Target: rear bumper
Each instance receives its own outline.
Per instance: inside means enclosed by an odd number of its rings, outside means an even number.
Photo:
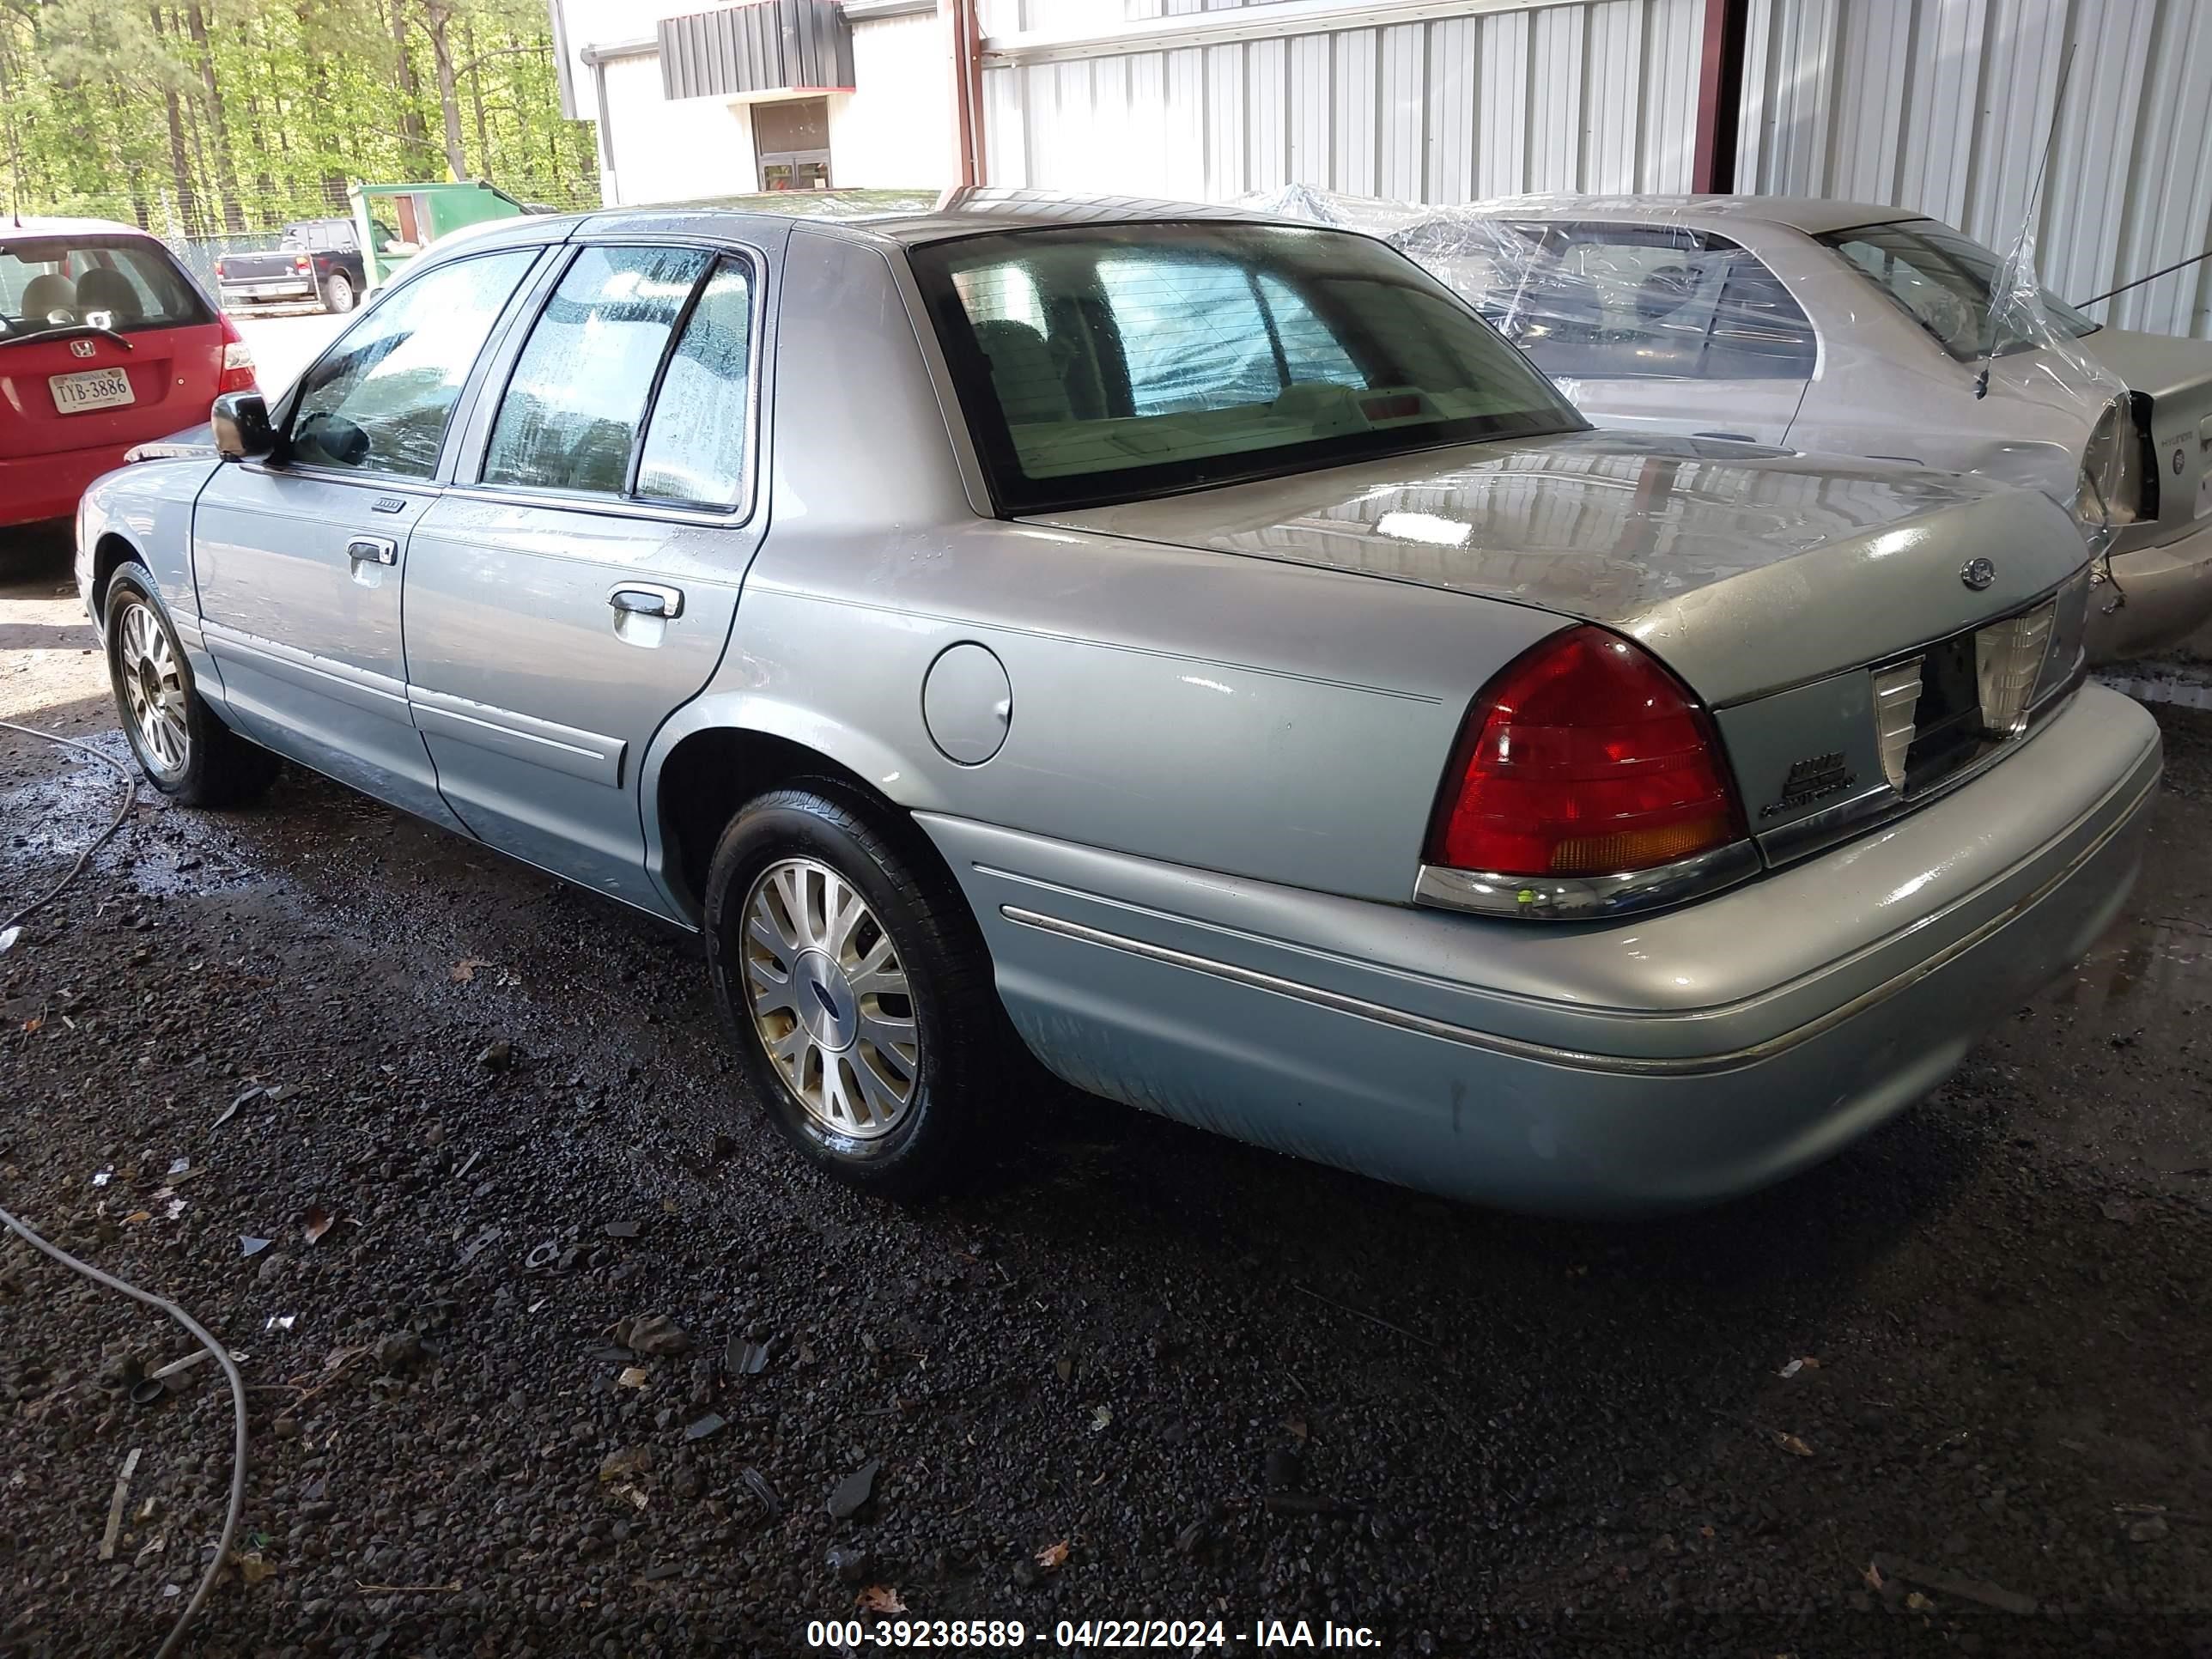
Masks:
[[[1341,900],[1158,866],[948,819],[923,818],[976,905],[1010,1013],[1042,1061],[1076,1085],[1244,1139],[1454,1197],[1551,1213],[1632,1213],[1710,1202],[1776,1181],[1826,1156],[1936,1086],[1983,1033],[2078,958],[2117,911],[2133,881],[2161,766],[2156,725],[2129,700],[2090,686],[2013,758],[1943,801],[1840,848],[1696,905],[1626,922],[1552,928]]]
[[[318,297],[319,290],[315,277],[304,274],[236,283],[218,283],[218,297],[226,307],[234,303],[306,300]]]
[[[2111,586],[2093,588],[2086,642],[2090,663],[2099,665],[2172,649],[2212,621],[2212,518],[2207,518],[2171,541],[2112,556],[2114,582],[2124,600],[2113,610],[2102,609],[2113,599]]]
[[[119,444],[24,457],[0,457],[0,527],[73,517],[82,492],[98,477],[123,465],[131,444]]]

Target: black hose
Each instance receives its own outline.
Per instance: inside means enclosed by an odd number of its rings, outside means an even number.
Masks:
[[[136,778],[124,764],[88,744],[13,721],[0,720],[0,727],[80,750],[116,769],[126,783],[126,791],[110,823],[81,853],[67,873],[46,892],[0,921],[0,931],[15,925],[58,896],[83,871],[93,853],[118,830],[136,800]]]
[[[74,1257],[46,1240],[10,1212],[0,1207],[0,1222],[23,1237],[31,1246],[73,1270],[167,1315],[181,1325],[219,1361],[230,1384],[234,1407],[235,1431],[233,1472],[228,1510],[218,1547],[193,1595],[155,1655],[155,1659],[167,1659],[175,1652],[190,1623],[208,1601],[219,1571],[229,1556],[240,1518],[247,1462],[248,1429],[246,1390],[241,1374],[228,1352],[195,1319],[175,1304],[143,1290]]]
[[[182,1326],[218,1360],[229,1382],[234,1407],[235,1431],[231,1490],[223,1529],[215,1554],[193,1595],[155,1656],[167,1659],[176,1651],[189,1625],[208,1601],[218,1573],[229,1557],[241,1513],[247,1462],[248,1430],[246,1393],[241,1374],[226,1349],[182,1308],[81,1261],[53,1245],[4,1208],[0,1208],[0,1222],[25,1239],[33,1248],[74,1271],[165,1314]],[[68,872],[51,889],[8,917],[0,927],[13,926],[58,896],[84,869],[94,852],[119,830],[136,799],[136,777],[120,763],[88,744],[12,721],[0,720],[0,727],[77,750],[115,769],[125,781],[126,791],[109,825],[82,851]]]

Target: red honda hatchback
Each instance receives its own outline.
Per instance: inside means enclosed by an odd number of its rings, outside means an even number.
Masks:
[[[0,527],[69,517],[91,480],[121,464],[129,448],[204,421],[215,396],[256,386],[251,354],[235,327],[160,241],[129,226],[97,220],[0,219]]]

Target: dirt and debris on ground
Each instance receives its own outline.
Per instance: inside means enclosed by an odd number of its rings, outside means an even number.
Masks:
[[[1233,1651],[1263,1619],[1370,1626],[1390,1654],[1696,1656],[2212,1654],[2212,714],[2162,705],[2171,766],[2142,882],[2123,919],[2078,971],[2005,1024],[1936,1097],[1817,1171],[1740,1204],[1660,1225],[1560,1225],[1451,1206],[1057,1091],[1023,1103],[1020,1135],[962,1198],[908,1212],[848,1194],[787,1158],[738,1097],[693,950],[682,937],[295,770],[254,811],[198,814],[146,799],[82,878],[0,958],[0,1201],[85,1258],[180,1301],[246,1360],[254,1450],[237,1557],[185,1649],[194,1654],[799,1653],[808,1620],[902,1607],[909,1618],[1220,1618]],[[167,1323],[7,1241],[0,1246],[0,1655],[150,1652],[210,1559],[230,1476],[228,1392],[211,1364],[140,1386],[192,1346]],[[0,711],[122,750],[89,638],[58,566],[0,589]],[[112,773],[0,732],[0,895],[52,880],[112,811]],[[137,1449],[112,1559],[100,1548],[120,1469]]]

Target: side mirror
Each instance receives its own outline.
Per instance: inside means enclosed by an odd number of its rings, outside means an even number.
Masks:
[[[237,460],[270,453],[276,448],[276,438],[264,398],[258,392],[230,392],[216,398],[211,406],[210,419],[216,449],[226,460]]]

